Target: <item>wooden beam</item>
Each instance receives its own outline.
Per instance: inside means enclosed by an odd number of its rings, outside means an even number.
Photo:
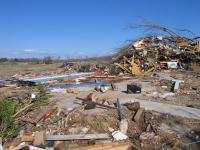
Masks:
[[[80,135],[82,134],[78,135],[79,134],[75,135],[46,135],[46,136],[45,140],[48,141],[62,141],[77,140],[85,140],[98,139],[96,140],[101,139],[110,139],[110,137],[107,133],[105,134],[84,134]]]
[[[124,59],[131,65],[132,65],[131,61],[129,60],[128,59],[126,56],[123,56]]]
[[[16,113],[13,115],[13,119],[14,118],[21,113],[30,107],[34,106],[33,105],[33,103],[30,104],[21,109]]]
[[[118,63],[114,63],[115,65],[119,67],[123,70],[129,72],[127,73],[131,73],[131,71],[124,67],[120,64]]]
[[[79,147],[71,150],[129,150],[133,148],[132,144],[128,143],[113,143],[109,144],[100,144],[91,146]]]

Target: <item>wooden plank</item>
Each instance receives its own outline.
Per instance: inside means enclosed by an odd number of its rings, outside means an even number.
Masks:
[[[71,150],[128,150],[132,148],[132,145],[129,143],[110,143],[112,144],[107,144],[103,145],[102,143],[102,145],[98,144],[100,145],[95,145],[91,146],[81,147],[73,149]]]
[[[16,113],[13,115],[13,119],[14,118],[21,113],[30,107],[34,106],[33,105],[33,103],[30,104],[21,109]]]
[[[115,65],[119,67],[123,70],[129,72],[127,73],[131,73],[131,71],[124,67],[120,64],[116,63],[114,63]]]
[[[110,139],[110,136],[107,134],[90,134],[80,135],[76,134],[78,135],[47,135],[46,137],[46,141],[61,141],[76,140],[84,140],[99,139]]]
[[[43,131],[39,131],[41,132],[35,132],[33,143],[33,145],[43,145],[45,142],[45,132]]]
[[[132,65],[132,62],[128,60],[129,59],[125,56],[122,57],[131,65]]]
[[[134,121],[138,123],[139,123],[143,120],[144,120],[143,116],[144,118],[144,110],[145,112],[144,108],[140,108],[137,112],[134,117]]]
[[[131,64],[132,66],[132,75],[134,75],[138,76],[142,75],[139,65],[135,63],[134,58],[133,56]]]
[[[24,122],[30,123],[34,125],[35,127],[37,123],[35,120],[34,120],[30,118],[21,118],[20,120]]]

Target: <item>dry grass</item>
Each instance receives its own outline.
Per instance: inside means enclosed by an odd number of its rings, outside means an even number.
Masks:
[[[8,78],[18,73],[23,74],[28,73],[32,72],[30,73],[35,73],[48,72],[55,71],[62,63],[45,64],[37,64],[21,62],[3,62],[1,63],[0,64],[0,79],[7,78]]]

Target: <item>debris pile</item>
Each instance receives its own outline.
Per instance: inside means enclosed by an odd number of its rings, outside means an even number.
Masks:
[[[197,39],[187,38],[161,26],[148,25],[148,27],[161,30],[166,34],[153,35],[140,38],[118,52],[114,59],[113,65],[104,62],[100,63],[93,63],[69,62],[65,63],[54,72],[47,74],[17,74],[10,79],[0,81],[0,150],[2,145],[11,149],[70,149],[74,150],[99,149],[120,149],[124,150],[131,149],[199,149],[200,137],[199,133],[200,107],[200,88],[199,78],[200,76],[198,72],[185,70],[191,67],[199,71],[198,64],[200,61],[200,43]],[[149,76],[151,73],[151,77],[145,78],[137,78],[132,76]]]
[[[124,74],[139,75],[149,75],[153,70],[166,69],[171,69],[184,68],[188,69],[191,63],[200,63],[200,50],[199,45],[200,41],[196,39],[191,39],[183,36],[179,36],[179,35],[163,27],[162,31],[166,32],[171,35],[155,35],[143,37],[138,39],[134,41],[126,47],[121,48],[114,58],[114,65],[118,68],[123,71]],[[152,27],[157,29],[159,27]]]

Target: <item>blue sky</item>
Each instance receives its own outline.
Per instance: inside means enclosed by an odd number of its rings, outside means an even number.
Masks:
[[[186,28],[191,30],[198,35],[200,35],[200,22],[199,18],[200,12],[200,0],[0,0],[0,57],[43,57],[47,55],[53,56],[55,57],[60,56],[64,58],[71,56],[77,57],[82,56],[93,56],[106,55],[112,53],[114,49],[123,46],[126,40],[130,40],[142,35],[142,31],[126,29],[131,24],[141,24],[144,18],[156,23],[165,25],[171,28]]]

